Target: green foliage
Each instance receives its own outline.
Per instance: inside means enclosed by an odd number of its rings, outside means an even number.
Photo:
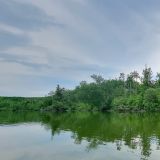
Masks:
[[[130,75],[128,75],[126,82],[126,87],[128,90],[130,94],[133,90],[134,84],[134,80],[132,76]]]
[[[55,92],[55,98],[57,101],[61,101],[63,98],[63,96],[65,89],[60,87],[58,84]]]
[[[144,98],[143,103],[145,108],[149,110],[153,110],[153,109],[158,107],[159,106],[158,97],[157,90],[152,88],[150,88],[146,90],[144,94]]]
[[[142,81],[145,87],[146,86],[148,87],[151,86],[152,82],[151,80],[152,78],[152,71],[150,67],[149,69],[146,65],[145,70],[144,68],[142,75],[143,73]]]
[[[0,110],[6,109],[15,110],[39,110],[60,112],[73,111],[97,111],[120,110],[160,110],[160,75],[158,72],[156,81],[152,79],[152,72],[151,68],[146,67],[142,73],[142,78],[137,71],[131,72],[126,78],[124,73],[120,73],[120,75],[118,79],[105,80],[102,76],[93,74],[91,78],[95,81],[91,83],[87,83],[86,81],[81,81],[79,85],[75,89],[71,90],[67,90],[57,85],[56,90],[49,93],[47,97],[33,98],[9,97],[0,97]],[[142,80],[140,84],[140,79]]]
[[[91,74],[91,78],[98,84],[102,83],[103,81],[104,83],[104,78],[102,76],[93,74],[92,76]]]
[[[157,78],[156,80],[156,84],[159,88],[160,84],[160,73],[157,73],[156,78]]]
[[[94,83],[90,83],[90,84],[77,87],[75,91],[75,95],[78,102],[86,103],[87,105],[87,103],[93,106],[97,107],[101,105],[104,100],[103,94],[100,87],[98,87],[100,86]]]
[[[51,107],[52,107],[52,110],[58,112],[63,112],[67,110],[67,107],[65,103],[61,101],[54,101],[54,102]]]
[[[40,108],[45,107],[51,104],[51,98],[49,97],[32,98],[27,98],[17,97],[0,97],[0,109],[3,110],[5,109],[17,111],[18,110],[40,110]]]
[[[115,109],[120,109],[124,108],[125,105],[126,107],[126,98],[124,97],[115,97],[113,101],[112,100],[112,105],[114,108]]]
[[[90,105],[86,103],[79,102],[77,103],[76,103],[74,107],[76,108],[76,111],[91,111],[93,107]]]

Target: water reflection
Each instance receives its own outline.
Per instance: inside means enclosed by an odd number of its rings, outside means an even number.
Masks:
[[[128,159],[158,159],[160,146],[160,114],[156,113],[130,114],[123,114],[113,113],[107,114],[93,113],[95,114],[87,113],[73,113],[61,114],[57,115],[52,113],[33,113],[25,112],[27,113],[0,112],[0,129],[7,125],[13,127],[13,125],[18,125],[17,128],[23,128],[24,124],[28,125],[32,128],[31,131],[35,130],[34,131],[37,135],[41,134],[41,141],[46,141],[49,132],[54,143],[58,143],[61,141],[61,146],[67,145],[68,146],[60,149],[67,151],[68,158],[78,159],[78,158],[71,155],[69,149],[66,147],[70,147],[71,150],[75,145],[86,149],[81,153],[81,157],[83,155],[85,156],[80,158],[84,159],[86,154],[95,154],[101,156],[105,153],[111,154],[112,159],[120,158],[114,156],[122,154],[122,159],[127,159],[128,155],[133,156]],[[35,129],[33,122],[39,126],[43,126],[43,131],[39,129]],[[44,134],[40,133],[46,131],[47,135],[44,139]],[[43,145],[44,153],[46,148],[45,149]],[[73,139],[74,143],[71,143]],[[49,147],[55,147],[55,145]],[[62,159],[66,159],[66,155],[65,158]]]

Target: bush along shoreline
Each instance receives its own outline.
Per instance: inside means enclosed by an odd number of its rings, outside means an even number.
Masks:
[[[51,91],[46,97],[22,98],[24,97],[0,97],[0,110],[25,111],[25,110],[38,111],[68,112],[75,111],[90,111],[88,112],[101,111],[103,112],[108,111],[133,112],[156,111],[160,111],[160,73],[157,73],[156,78],[152,78],[153,76],[152,69],[148,67],[145,67],[142,72],[141,76],[136,70],[127,75],[120,73],[119,77],[114,79],[104,79],[102,76],[93,74],[91,77],[94,81],[90,83],[83,81],[77,86],[72,90],[68,90],[64,88],[57,84],[55,91]]]

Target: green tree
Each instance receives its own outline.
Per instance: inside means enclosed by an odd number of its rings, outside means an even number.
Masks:
[[[157,107],[158,105],[158,97],[156,89],[150,88],[146,90],[144,94],[144,98],[143,103],[146,109],[152,110],[153,109]]]
[[[140,77],[138,72],[136,71],[132,71],[134,72],[130,72],[132,73],[130,74],[136,82],[137,82],[137,81]]]
[[[156,78],[156,83],[159,87],[160,85],[160,73],[157,73],[156,77],[157,79]]]
[[[137,93],[138,81],[136,81],[140,78],[139,73],[136,71],[134,71],[130,73],[131,77],[133,77],[134,85],[134,86],[136,90]]]
[[[126,85],[127,88],[129,92],[129,94],[131,94],[133,90],[134,84],[134,80],[132,75],[131,74],[127,76]]]
[[[125,80],[125,74],[124,73],[120,73],[119,80],[124,82]]]
[[[63,97],[65,89],[60,87],[60,85],[57,85],[55,93],[55,96],[56,100],[60,101],[63,100]]]
[[[149,68],[146,66],[142,73],[143,74],[142,81],[143,85],[147,87],[151,86],[152,82],[151,80],[152,78],[152,72],[151,68]]]
[[[92,76],[91,74],[91,78],[98,84],[102,83],[103,81],[104,83],[104,79],[101,75],[97,75],[93,74]]]

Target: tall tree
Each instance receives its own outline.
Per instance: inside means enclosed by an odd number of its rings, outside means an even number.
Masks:
[[[81,86],[87,85],[87,82],[85,81],[81,81],[80,83],[80,87]]]
[[[102,83],[103,81],[104,83],[104,79],[101,75],[97,75],[93,74],[92,76],[91,74],[91,78],[98,84]]]
[[[125,79],[125,74],[124,73],[120,73],[119,80],[123,81],[124,83]]]
[[[120,73],[119,80],[123,82],[123,89],[124,91],[123,91],[125,95],[125,75],[124,73]]]
[[[152,82],[151,78],[152,80],[152,71],[150,67],[148,68],[146,65],[145,68],[142,73],[143,74],[142,81],[143,85],[147,87],[151,86]]]
[[[134,71],[130,73],[131,77],[133,77],[133,79],[135,82],[134,83],[136,91],[137,93],[137,87],[138,83],[137,85],[138,81],[136,81],[140,78],[139,73],[136,71]]]
[[[133,71],[132,73],[131,71],[131,75],[136,82],[137,82],[137,81],[140,77],[138,72],[137,71]]]
[[[63,98],[64,93],[65,89],[60,87],[60,85],[57,85],[55,93],[55,96],[58,101],[61,101]]]
[[[133,84],[134,82],[133,77],[130,73],[127,77],[126,84],[126,86],[129,92],[130,95],[133,89]]]
[[[156,81],[157,85],[160,86],[160,73],[157,73],[156,78],[157,78]]]

